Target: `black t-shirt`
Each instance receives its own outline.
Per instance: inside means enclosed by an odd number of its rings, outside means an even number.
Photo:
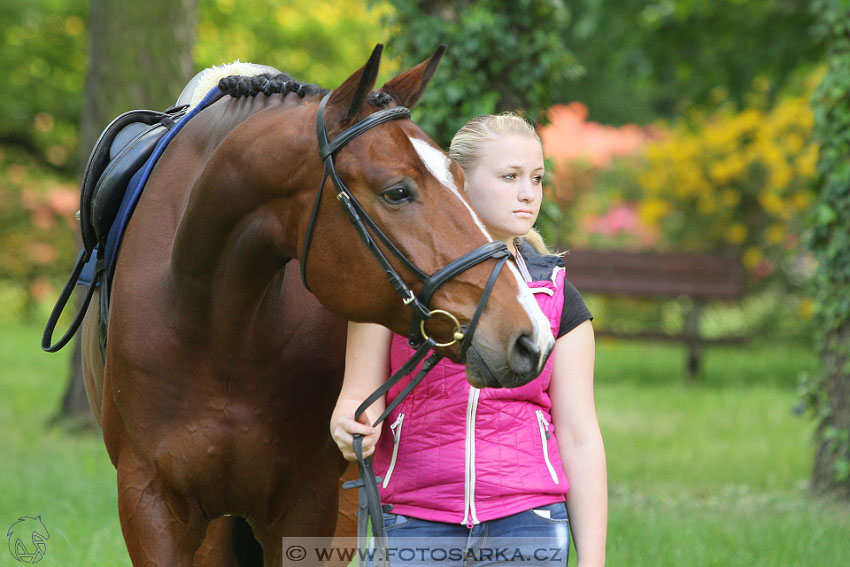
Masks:
[[[594,319],[583,300],[579,292],[572,283],[565,279],[564,282],[564,303],[558,336],[557,339],[563,336],[585,321]]]
[[[565,277],[563,290],[564,302],[559,331],[557,338],[565,335],[585,321],[594,319],[578,291]],[[533,280],[538,281],[551,279],[552,272],[557,266],[564,267],[564,261],[562,257],[554,255],[545,255],[538,252],[528,242],[523,239],[518,244],[519,251]]]

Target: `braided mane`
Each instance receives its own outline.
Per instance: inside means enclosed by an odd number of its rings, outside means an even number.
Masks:
[[[318,86],[299,82],[289,75],[284,73],[273,75],[265,73],[260,75],[250,76],[234,75],[222,78],[218,85],[221,92],[235,98],[252,97],[262,93],[268,95],[279,93],[285,95],[291,92],[298,94],[302,98],[309,95],[320,94],[325,94],[329,91]]]
[[[234,98],[253,97],[261,93],[267,96],[279,93],[285,95],[289,93],[295,93],[302,97],[318,94],[323,95],[327,94],[331,90],[322,88],[316,85],[299,82],[289,75],[284,73],[273,75],[265,73],[253,76],[233,75],[222,78],[219,82],[218,86],[221,92]],[[376,107],[383,108],[389,105],[392,101],[392,97],[385,93],[376,93],[372,92],[367,100]]]

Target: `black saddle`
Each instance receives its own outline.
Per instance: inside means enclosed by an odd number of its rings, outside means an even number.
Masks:
[[[150,156],[159,140],[185,112],[186,106],[181,106],[164,112],[149,110],[133,110],[120,115],[109,124],[100,136],[89,158],[83,177],[81,187],[80,220],[84,249],[91,253],[98,244],[103,246],[110,228],[114,220],[131,177],[137,172]]]

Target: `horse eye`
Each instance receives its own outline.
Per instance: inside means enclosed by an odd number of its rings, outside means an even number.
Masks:
[[[409,190],[403,185],[396,185],[382,192],[381,195],[386,202],[390,204],[400,204],[412,200],[413,196]]]

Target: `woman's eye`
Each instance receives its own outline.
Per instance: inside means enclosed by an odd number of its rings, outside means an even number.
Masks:
[[[504,175],[503,174],[503,179],[511,180],[516,179],[517,175],[513,173],[509,173]]]
[[[387,203],[394,204],[400,204],[411,200],[412,196],[404,186],[394,186],[382,192],[382,197]]]
[[[543,177],[544,176],[534,176],[532,179],[533,182],[537,184],[538,184],[542,183]]]

